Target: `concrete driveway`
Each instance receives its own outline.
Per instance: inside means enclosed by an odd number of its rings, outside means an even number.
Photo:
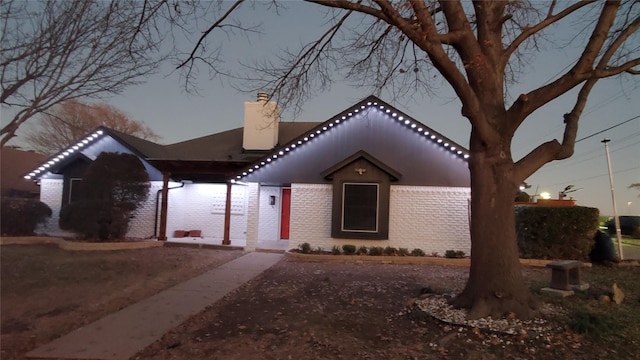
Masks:
[[[622,246],[623,256],[625,260],[635,259],[639,259],[640,261],[640,246],[629,245],[625,245],[624,242]],[[618,243],[614,242],[614,245],[617,252],[617,244]]]

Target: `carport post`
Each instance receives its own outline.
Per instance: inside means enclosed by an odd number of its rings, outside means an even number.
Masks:
[[[227,181],[226,201],[225,206],[224,228],[224,232],[222,244],[225,245],[231,245],[230,236],[230,225],[231,201],[232,185],[231,181]]]
[[[161,202],[160,223],[160,227],[158,237],[158,241],[166,241],[167,239],[166,233],[167,221],[168,197],[168,184],[170,176],[170,173],[166,172],[162,172],[163,176],[162,199]]]

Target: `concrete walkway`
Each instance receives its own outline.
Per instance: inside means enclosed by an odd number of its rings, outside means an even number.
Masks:
[[[283,254],[252,252],[201,275],[166,290],[68,334],[26,354],[28,358],[93,359],[106,359],[123,360],[128,359],[157,340],[170,330],[217,301],[230,292],[258,275],[279,261]]]

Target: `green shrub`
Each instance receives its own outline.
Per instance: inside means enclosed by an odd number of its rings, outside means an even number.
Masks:
[[[43,223],[52,215],[52,210],[45,204],[37,200],[33,199],[14,198],[4,197],[1,201],[0,214],[1,218],[0,225],[0,233],[4,236],[24,236],[33,235],[35,229],[38,224]]]
[[[355,254],[356,250],[356,246],[354,245],[346,244],[342,246],[343,253],[346,255],[351,255]]]
[[[411,251],[411,255],[414,256],[425,256],[425,252],[421,249],[417,248],[415,248]]]
[[[357,254],[360,255],[367,255],[368,253],[368,248],[365,246],[360,246],[357,251]]]
[[[437,252],[432,252],[431,255],[431,257],[438,257],[439,255],[439,253]]]
[[[339,255],[341,254],[341,250],[339,246],[337,245],[333,245],[331,251],[332,254],[335,255]]]
[[[70,204],[64,207],[60,213],[59,225],[61,229],[74,231],[83,236],[83,240],[104,241],[109,241],[124,238],[128,230],[130,210],[113,206],[109,202],[101,200],[82,200]]]
[[[605,314],[594,313],[582,310],[584,311],[576,311],[570,315],[570,321],[569,326],[574,332],[582,334],[587,334],[593,337],[600,338],[604,338],[609,336],[615,326],[611,318]]]
[[[515,201],[518,202],[530,202],[531,198],[530,195],[525,192],[521,191],[520,191],[516,194]]]
[[[598,209],[578,206],[566,207],[538,206],[516,206],[516,226],[519,250],[521,258],[589,260],[589,254],[593,246],[594,235],[598,228]]]
[[[132,154],[110,153],[101,153],[89,167],[84,175],[82,182],[82,199],[65,206],[61,211],[59,224],[62,229],[71,230],[81,235],[86,240],[106,241],[124,238],[128,230],[130,218],[134,215],[137,208],[147,200],[150,185],[149,177],[144,166],[138,157]]]
[[[463,258],[465,257],[465,253],[464,251],[446,250],[445,255],[446,258]]]
[[[388,246],[384,248],[383,253],[385,255],[392,256],[397,255],[398,250],[394,247]]]
[[[120,208],[135,211],[141,204],[145,202],[148,196],[150,184],[148,174],[142,163],[138,157],[132,154],[116,153],[101,153],[89,167],[84,175],[82,183],[82,193],[86,199],[107,201]]]
[[[309,254],[311,251],[311,245],[307,242],[303,243],[298,245],[298,249],[299,249],[301,253],[305,254]]]
[[[409,254],[409,250],[406,248],[399,248],[398,251],[398,255],[401,256],[407,256]]]
[[[383,255],[383,253],[384,249],[381,247],[370,247],[369,250],[369,255],[374,256],[379,256]]]

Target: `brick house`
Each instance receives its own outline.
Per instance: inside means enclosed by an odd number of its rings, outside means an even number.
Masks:
[[[325,249],[344,244],[419,248],[428,253],[470,249],[469,224],[470,179],[467,161],[468,151],[447,138],[375,97],[369,97],[324,122],[279,122],[278,106],[260,93],[256,102],[245,102],[244,127],[170,145],[159,145],[105,128],[99,128],[80,141],[56,155],[26,176],[41,183],[41,200],[50,205],[56,217],[61,207],[73,200],[84,170],[101,151],[126,152],[138,155],[144,163],[152,182],[149,199],[133,220],[129,236],[173,241],[185,231],[198,230],[188,240],[240,245],[249,250],[266,247],[275,242],[291,250],[306,242]],[[59,233],[55,217],[43,232]]]

